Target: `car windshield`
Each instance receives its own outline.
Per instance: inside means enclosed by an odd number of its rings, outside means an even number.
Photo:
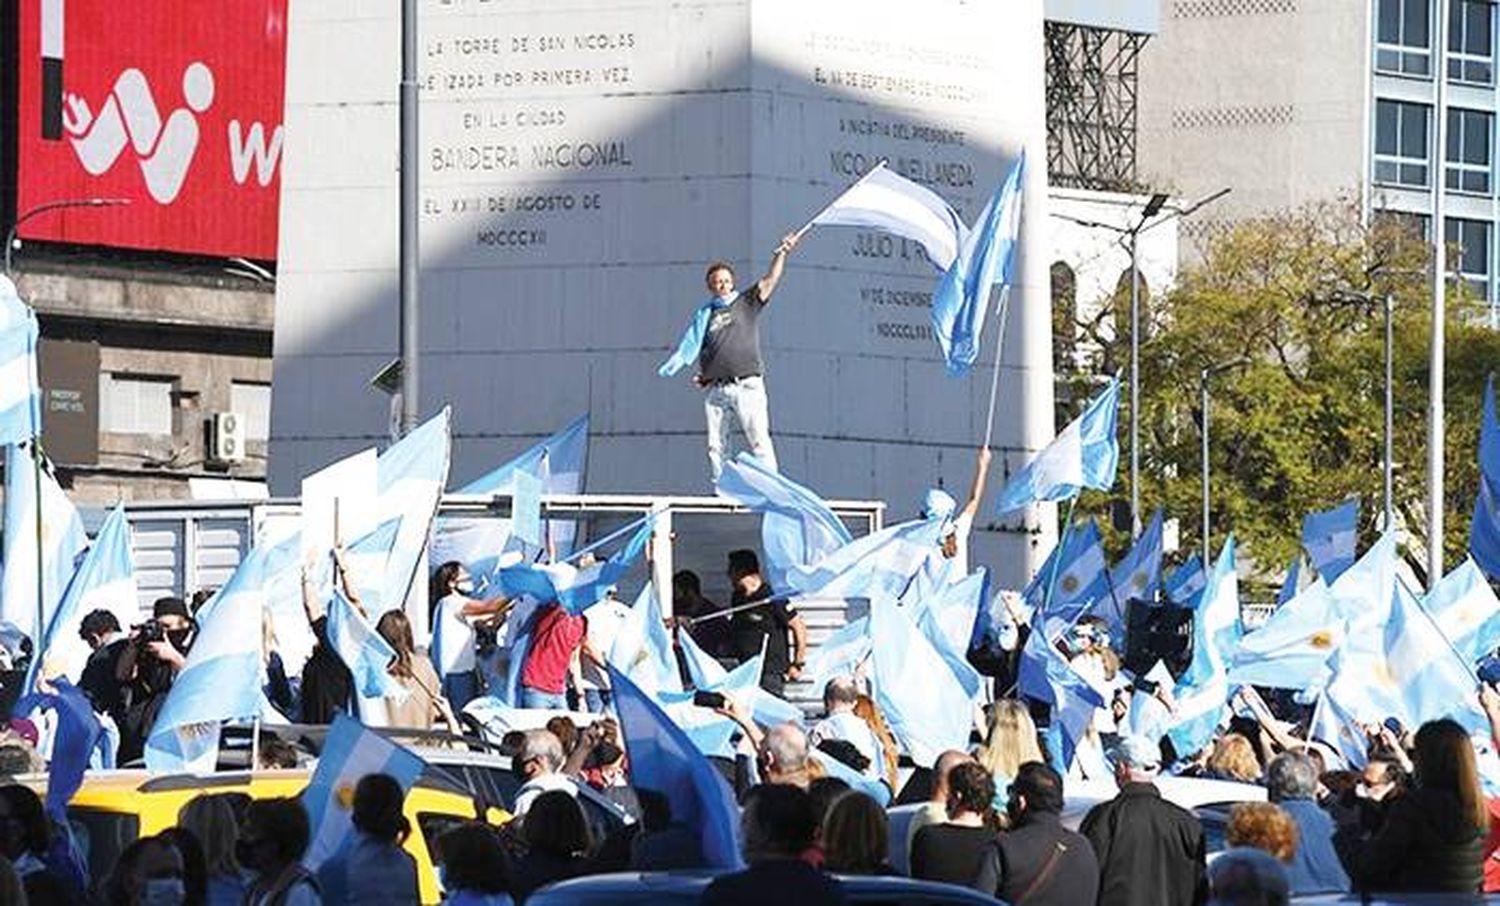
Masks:
[[[137,815],[82,807],[68,807],[67,814],[69,826],[79,851],[88,867],[90,878],[105,878],[113,868],[121,852],[139,837],[140,825]]]

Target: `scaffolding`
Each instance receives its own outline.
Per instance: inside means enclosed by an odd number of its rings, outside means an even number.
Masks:
[[[1136,189],[1136,151],[1139,54],[1149,35],[1119,30],[1049,21],[1045,23],[1046,63],[1046,109],[1049,182],[1053,185],[1091,190],[1128,192]]]

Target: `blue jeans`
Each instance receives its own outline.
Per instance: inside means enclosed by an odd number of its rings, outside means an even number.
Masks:
[[[606,689],[585,688],[584,693],[584,710],[593,714],[603,713],[612,702],[612,690]]]
[[[455,713],[462,711],[464,707],[478,695],[478,682],[476,674],[472,670],[445,675],[442,680],[442,687],[443,693]]]
[[[521,695],[523,708],[531,709],[568,710],[566,695],[562,693],[553,693],[527,686],[523,686]]]

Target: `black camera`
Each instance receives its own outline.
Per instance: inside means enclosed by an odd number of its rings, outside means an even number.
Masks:
[[[159,619],[153,618],[132,627],[137,635],[137,644],[144,646],[154,642],[164,641],[166,637],[166,629]]]

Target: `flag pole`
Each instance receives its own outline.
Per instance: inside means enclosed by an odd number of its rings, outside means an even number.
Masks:
[[[837,202],[837,200],[867,180],[876,170],[885,168],[888,158],[882,158],[863,175],[846,189],[822,207],[800,228],[794,234],[795,239],[800,239],[814,224],[817,219]]]
[[[33,645],[33,659],[40,658],[45,624],[44,563],[43,544],[44,540],[43,511],[42,454],[40,439],[40,425],[37,433],[32,439],[36,557],[36,624],[32,634]]]
[[[1006,327],[1010,297],[1010,284],[1003,284],[1001,291],[1001,299],[998,316],[999,323],[997,333],[995,358],[986,419],[984,447],[989,447],[991,442],[993,423],[996,405],[1003,347],[1003,341]]]

